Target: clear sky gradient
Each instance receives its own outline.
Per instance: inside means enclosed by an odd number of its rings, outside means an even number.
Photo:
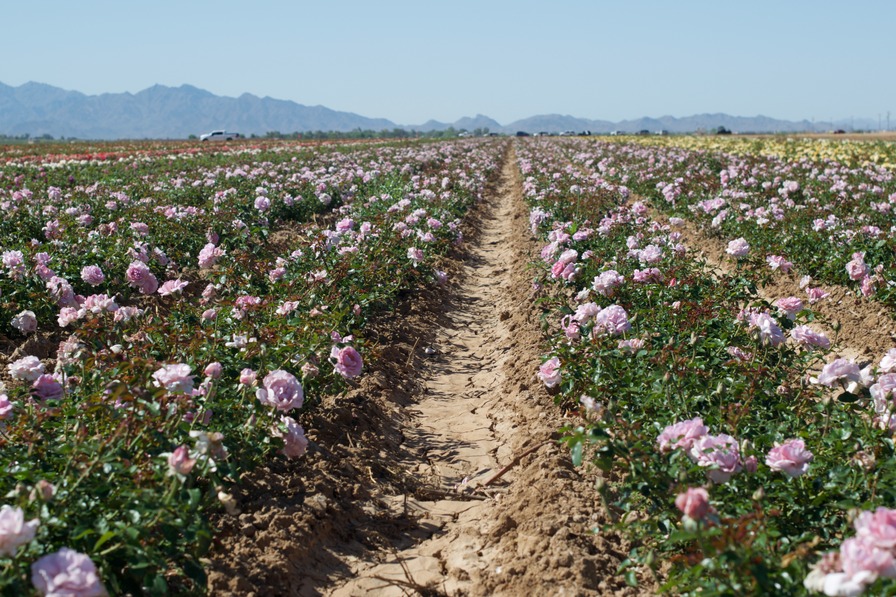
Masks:
[[[156,83],[174,87],[187,83],[220,95],[237,96],[245,92],[388,119],[401,124],[418,124],[430,118],[448,122],[482,112],[503,124],[525,117],[549,112],[605,120],[721,112],[743,116],[763,115],[786,119],[876,118],[890,110],[896,124],[896,3],[889,0],[816,1],[560,0],[301,0],[31,0],[3,2],[0,42],[0,82],[16,86],[32,80],[89,94],[139,91]]]

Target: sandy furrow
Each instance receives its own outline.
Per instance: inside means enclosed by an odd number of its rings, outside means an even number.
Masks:
[[[552,437],[562,420],[542,388],[534,382],[540,335],[531,299],[532,286],[526,267],[533,249],[526,233],[527,212],[523,202],[515,156],[510,152],[499,192],[487,199],[458,286],[447,305],[431,345],[418,347],[426,362],[421,372],[423,389],[414,407],[410,427],[404,431],[407,458],[399,464],[435,488],[431,496],[385,495],[380,498],[396,515],[407,514],[417,522],[382,550],[348,550],[335,554],[345,565],[323,593],[334,596],[432,594],[460,595],[527,594],[610,594],[623,590],[614,570],[624,556],[615,536],[592,533],[603,521],[590,480],[580,477]]]

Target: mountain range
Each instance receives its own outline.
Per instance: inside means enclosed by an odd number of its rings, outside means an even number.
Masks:
[[[490,132],[513,134],[519,131],[528,132],[590,131],[594,133],[652,131],[664,130],[677,133],[711,130],[721,126],[736,132],[787,132],[822,131],[834,128],[875,128],[871,121],[813,123],[807,120],[790,121],[761,116],[745,117],[722,114],[703,114],[679,118],[668,116],[614,122],[554,114],[537,115],[503,125],[482,114],[447,123],[431,120],[419,125],[401,125],[382,118],[370,118],[356,114],[245,93],[236,98],[219,96],[190,85],[175,87],[155,85],[136,93],[108,93],[89,95],[40,83],[29,82],[16,87],[0,83],[0,134],[11,136],[31,135],[86,139],[180,139],[217,129],[224,129],[246,135],[262,135],[274,131],[285,133],[317,131],[388,130],[398,128],[415,131],[464,130],[486,129]]]

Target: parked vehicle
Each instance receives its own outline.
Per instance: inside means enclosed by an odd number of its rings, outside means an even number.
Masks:
[[[229,141],[241,138],[240,133],[229,132],[218,130],[200,136],[200,141]]]

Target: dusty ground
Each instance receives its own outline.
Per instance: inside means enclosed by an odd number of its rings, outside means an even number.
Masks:
[[[760,295],[771,303],[778,299],[793,296],[803,299],[807,307],[821,317],[812,326],[825,332],[836,345],[837,351],[827,355],[827,362],[842,357],[853,359],[864,366],[870,363],[877,364],[886,351],[896,346],[896,322],[887,308],[880,303],[857,296],[854,290],[834,285],[820,285],[830,296],[814,304],[809,304],[804,290],[799,288],[799,274],[793,271],[787,274],[778,273],[770,282],[759,289]],[[720,239],[708,236],[691,222],[686,222],[676,229],[683,233],[683,240],[687,246],[704,258],[709,266],[720,271],[733,271],[733,262],[725,251],[727,243]],[[836,321],[840,329],[835,331],[833,325]],[[820,286],[814,282],[811,286]]]
[[[380,346],[376,367],[350,395],[328,400],[306,426],[316,446],[298,465],[279,463],[248,478],[240,497],[242,515],[225,518],[211,561],[210,593],[218,595],[589,595],[634,594],[615,573],[628,550],[617,536],[599,531],[605,521],[594,487],[594,473],[573,469],[567,454],[551,438],[564,419],[533,375],[540,363],[540,334],[527,265],[533,253],[513,152],[509,152],[500,187],[486,198],[466,235],[468,245],[454,270],[452,286],[439,293],[420,291],[367,335]]]

